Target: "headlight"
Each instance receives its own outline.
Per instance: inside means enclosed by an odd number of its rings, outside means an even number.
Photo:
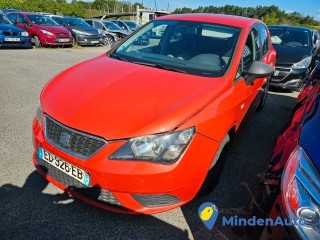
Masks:
[[[42,123],[43,115],[41,107],[40,106],[37,108],[36,115],[37,119],[41,127]]]
[[[188,145],[192,138],[195,132],[195,128],[193,127],[188,129],[176,132],[168,133],[164,134],[144,136],[131,139],[119,149],[108,158],[110,159],[141,160],[145,161],[149,161],[159,163],[168,164],[176,162],[180,157]]]
[[[52,35],[50,36],[54,35],[54,34],[46,30],[39,30],[43,33],[48,35]]]
[[[310,161],[308,157],[302,148],[298,147],[291,155],[285,167],[281,182],[282,192],[282,197],[286,211],[290,219],[296,222],[303,221],[303,225],[294,225],[300,235],[304,239],[318,239],[320,228],[320,176]]]
[[[292,65],[292,68],[297,69],[307,68],[310,65],[312,58],[310,55],[309,57],[307,57],[303,59],[299,62]]]
[[[72,29],[73,32],[77,34],[86,35],[88,35],[86,33],[75,29]]]
[[[26,37],[29,36],[29,33],[27,32],[21,32],[21,36],[22,36]]]

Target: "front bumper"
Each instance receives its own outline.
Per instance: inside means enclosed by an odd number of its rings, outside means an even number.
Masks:
[[[46,140],[43,130],[40,127],[38,121],[34,118],[33,125],[33,142],[35,150],[33,156],[33,162],[39,172],[48,180],[63,190],[91,204],[107,210],[124,213],[139,213],[148,214],[166,211],[180,206],[188,202],[194,198],[201,186],[207,173],[212,160],[218,148],[218,143],[202,135],[196,133],[180,160],[173,164],[169,165],[165,165],[146,162],[117,160],[108,160],[107,157],[111,155],[114,151],[123,145],[127,141],[110,141],[94,155],[86,160],[82,160],[66,153],[55,147]],[[44,165],[37,157],[37,150],[38,146],[43,148],[64,160],[90,173],[90,187],[76,185],[65,176],[59,170],[55,172],[49,167]]]
[[[73,45],[74,41],[73,37],[69,35],[65,35],[65,36],[58,37],[55,35],[41,35],[40,40],[41,44],[47,46],[69,46]]]
[[[28,37],[22,37],[20,36],[14,38],[20,38],[20,41],[6,41],[4,36],[0,36],[0,47],[17,48],[30,48],[32,47],[30,38]]]
[[[75,38],[78,45],[90,45],[92,46],[97,45],[101,45],[103,44],[103,40],[102,35],[83,35],[77,34]]]
[[[271,86],[292,90],[299,90],[302,85],[304,79],[308,72],[308,68],[298,69],[293,69],[289,67],[283,67],[277,66],[276,69],[275,73],[270,83]]]

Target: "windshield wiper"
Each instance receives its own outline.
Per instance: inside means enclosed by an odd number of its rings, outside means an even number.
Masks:
[[[141,62],[132,62],[136,64],[143,65],[153,67],[165,70],[177,72],[182,73],[186,73],[186,71],[180,69],[168,67],[164,66],[160,64],[156,64]]]
[[[109,57],[119,60],[123,61],[128,62],[128,60],[123,58],[116,54],[113,53],[109,55]]]

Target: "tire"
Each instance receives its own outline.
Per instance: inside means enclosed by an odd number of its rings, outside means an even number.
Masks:
[[[108,35],[106,35],[103,39],[103,44],[107,46],[111,47],[111,46],[114,41],[113,37],[112,37]]]
[[[228,134],[227,134],[221,143],[219,148],[212,162],[212,164],[216,164],[214,166],[210,166],[210,168],[204,181],[199,191],[198,192],[197,197],[199,197],[207,195],[212,192],[217,184],[221,174],[226,161],[227,152],[230,144],[230,138]]]
[[[36,48],[40,48],[41,47],[41,43],[39,37],[38,36],[34,36],[33,38],[34,44]]]
[[[262,111],[265,105],[265,104],[268,94],[270,84],[270,80],[267,81],[267,86],[265,88],[262,96],[260,100],[259,104],[257,108],[257,112],[258,112]]]

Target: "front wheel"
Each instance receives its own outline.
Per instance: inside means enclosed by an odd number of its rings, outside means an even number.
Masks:
[[[111,47],[111,46],[114,41],[113,37],[112,37],[108,35],[104,37],[103,41],[104,45]]]
[[[33,38],[34,44],[36,48],[40,48],[41,47],[41,43],[39,37],[38,36],[34,36]]]
[[[260,100],[259,104],[257,108],[257,112],[258,112],[262,111],[265,105],[268,94],[270,84],[270,80],[267,80],[266,86],[263,92],[263,94]]]

